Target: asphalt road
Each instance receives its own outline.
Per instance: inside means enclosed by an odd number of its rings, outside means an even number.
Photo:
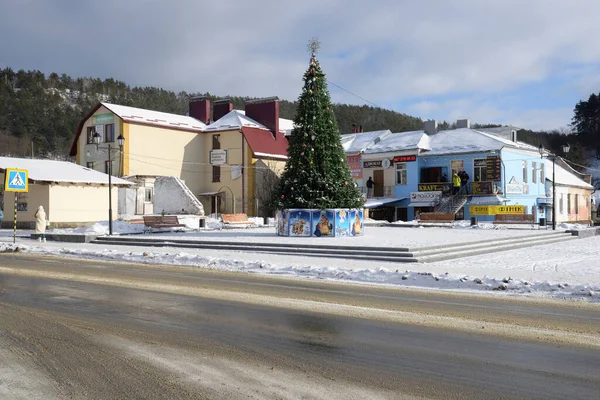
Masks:
[[[196,399],[378,398],[485,399],[600,399],[600,306],[581,302],[516,299],[505,296],[486,296],[331,283],[312,280],[275,278],[173,267],[153,267],[0,254],[0,398],[113,399]]]

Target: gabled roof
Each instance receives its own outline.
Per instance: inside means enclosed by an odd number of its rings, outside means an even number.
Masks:
[[[362,152],[371,146],[379,142],[392,133],[388,130],[380,130],[378,131],[374,131],[346,134],[342,134],[341,137],[342,146],[347,154],[357,154]]]
[[[433,135],[429,135],[431,150],[426,154],[433,155],[472,153],[484,152],[498,150],[507,147],[537,152],[537,147],[521,142],[514,142],[508,139],[492,134],[468,128],[441,131]]]
[[[377,143],[371,146],[364,151],[365,154],[371,154],[382,153],[406,150],[430,150],[429,136],[422,130],[420,131],[414,131],[393,133],[385,137]]]
[[[556,168],[555,173],[556,184],[559,185],[571,186],[589,189],[593,189],[594,187],[578,177],[574,173],[569,171],[562,166],[558,162],[554,164]],[[552,167],[553,161],[550,159],[544,158],[545,168],[545,175],[547,180],[552,181]]]
[[[70,162],[50,160],[31,159],[4,157],[0,157],[0,171],[4,172],[8,168],[13,168],[24,169],[28,171],[28,177],[30,182],[37,183],[41,182],[48,183],[56,182],[71,183],[94,184],[108,185],[108,175]],[[116,186],[131,185],[133,183],[116,177],[112,177],[112,183]]]
[[[118,116],[126,122],[158,126],[171,129],[175,128],[201,132],[206,128],[206,124],[190,116],[162,112],[126,106],[107,103],[100,104]]]
[[[236,129],[240,129],[243,127],[259,128],[269,130],[265,126],[251,118],[247,117],[244,110],[239,110],[235,109],[225,115],[218,120],[212,123],[206,127],[205,131],[218,131]],[[290,135],[293,128],[293,120],[281,118],[279,118],[279,128],[280,132],[286,135]]]
[[[240,129],[253,153],[256,158],[287,160],[287,155],[288,141],[282,132],[277,132],[275,137],[268,129],[244,126]]]
[[[71,156],[77,155],[77,143],[85,122],[90,118],[102,107],[106,108],[125,122],[163,127],[163,128],[183,130],[197,132],[202,132],[207,127],[204,123],[192,117],[176,114],[167,113],[125,106],[106,103],[99,103],[79,122],[70,151]]]

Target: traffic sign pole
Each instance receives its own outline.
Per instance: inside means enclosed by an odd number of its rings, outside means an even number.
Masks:
[[[16,243],[17,222],[17,209],[18,195],[15,191],[14,196],[14,228],[13,239],[13,243]]]

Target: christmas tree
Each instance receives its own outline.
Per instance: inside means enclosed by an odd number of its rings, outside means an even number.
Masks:
[[[314,39],[308,44],[311,55],[310,64],[304,75],[304,85],[299,100],[292,133],[288,140],[288,159],[278,187],[274,194],[273,204],[279,209],[300,208],[360,208],[364,203],[364,199],[353,181],[350,170],[346,162],[346,156],[340,140],[340,134],[333,110],[325,76],[317,59],[318,41]]]

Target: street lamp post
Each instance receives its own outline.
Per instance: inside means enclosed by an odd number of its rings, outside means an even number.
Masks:
[[[551,158],[553,165],[552,163],[553,168],[552,173],[552,229],[556,231],[556,186],[555,169],[555,165],[557,156],[548,152],[545,158]],[[545,151],[544,147],[540,143],[539,148],[539,152],[542,159],[544,157]],[[568,144],[564,144],[562,147],[565,154],[569,153],[570,147]]]
[[[109,236],[112,236],[113,232],[112,209],[112,152],[111,154],[112,148],[110,142],[108,144],[108,198],[109,206],[108,210],[109,214]],[[125,139],[121,133],[117,139],[120,151],[122,151]],[[99,145],[101,137],[97,131],[93,137],[94,143],[96,144],[96,148],[99,149]]]

